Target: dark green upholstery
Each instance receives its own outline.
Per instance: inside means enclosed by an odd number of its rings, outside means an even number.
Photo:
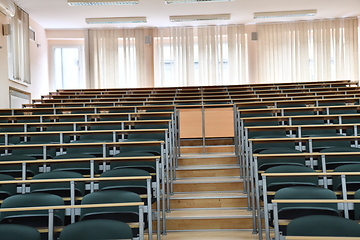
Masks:
[[[81,209],[80,217],[81,221],[95,219],[104,219],[115,220],[123,222],[130,223],[139,222],[139,210],[138,206],[124,206],[122,207],[112,207],[90,208],[85,208]],[[137,194],[132,192],[117,190],[110,190],[106,191],[100,191],[87,194],[82,200],[81,204],[92,204],[115,203],[122,203],[137,202],[141,202],[141,197]],[[140,229],[132,229],[133,233],[133,237],[137,235]]]
[[[348,156],[342,155],[344,156],[339,155],[337,156],[326,156],[326,168],[327,170],[334,169],[339,166],[342,165],[352,163],[360,163],[360,155]],[[360,148],[346,147],[333,147],[325,149],[324,149],[320,151],[320,153],[343,152],[360,152]],[[318,159],[318,163],[319,169],[323,168],[321,159]]]
[[[75,147],[68,147],[67,149],[67,153],[70,154],[80,154],[78,153],[84,154],[88,154],[93,155],[99,157],[103,157],[103,147],[99,145],[98,146],[90,147],[77,146]],[[86,146],[87,143],[103,143],[107,141],[99,140],[86,139],[84,140],[79,140],[71,142],[71,143],[76,144],[80,143],[81,144],[85,146]],[[108,156],[109,156],[109,150],[106,146],[106,150],[105,155]],[[113,140],[109,141],[112,142],[112,141]]]
[[[151,153],[154,155],[160,155],[161,153],[161,146],[159,142],[158,144],[154,145],[145,145],[143,146],[139,144],[140,145],[132,146],[125,146],[125,145],[120,147],[120,153],[131,152],[136,152]],[[145,141],[143,142],[150,141],[158,141],[155,139],[127,139],[123,141],[126,142],[138,142]]]
[[[0,207],[3,208],[30,207],[43,206],[61,206],[65,204],[62,198],[56,195],[45,193],[30,193],[28,194],[20,194],[11,196],[5,199]],[[34,210],[32,211],[22,211],[6,212],[2,212],[0,216],[0,224],[8,223],[21,224],[33,227],[48,227],[48,210]],[[54,212],[54,226],[61,226],[64,224],[64,220],[65,214],[64,210],[58,210]]]
[[[157,133],[153,132],[149,133],[132,133],[128,135],[128,139],[135,139],[133,140],[140,139],[158,140],[162,140],[165,141],[165,131],[162,133]],[[137,125],[136,124],[135,129],[168,129],[169,126],[165,124],[150,124],[148,125]]]
[[[30,187],[31,192],[38,192],[49,193],[57,195],[61,197],[71,197],[70,190],[70,181],[66,182],[62,182],[36,183],[32,183]],[[46,179],[79,178],[84,178],[80,173],[68,171],[53,171],[49,172],[41,173],[36,175],[31,179],[35,180],[42,179]],[[77,181],[79,182],[75,182],[75,195],[76,197],[85,195],[85,182],[81,181]]]
[[[17,188],[16,184],[1,184],[1,181],[10,181],[15,180],[12,176],[4,174],[0,174],[0,200],[3,200],[10,196],[15,195],[17,192]]]
[[[347,191],[355,191],[359,189],[360,189],[360,175],[356,175],[358,176],[346,176],[346,187]],[[347,164],[339,166],[334,169],[334,172],[360,172],[360,163],[356,164],[356,163],[352,164]],[[342,190],[341,179],[341,177],[339,176],[333,176],[333,190]]]
[[[24,132],[24,127],[0,127],[0,132],[3,133],[21,132]],[[20,137],[14,136],[9,136],[8,141],[9,144],[16,144],[20,142]],[[2,135],[0,137],[0,142],[1,144],[5,144],[5,137],[6,136]]]
[[[90,175],[91,168],[90,167],[90,161],[86,161],[84,162],[73,162],[55,163],[51,164],[51,169],[54,171],[70,171],[77,172],[83,175]],[[65,154],[54,157],[54,159],[67,159],[86,158],[91,158],[95,159],[97,157],[95,156],[90,154],[78,153],[69,153]],[[94,167],[95,173],[99,172],[99,162],[95,161],[94,163]]]
[[[268,177],[267,180],[267,187],[268,191],[276,191],[282,188],[292,186],[318,186],[318,180],[317,176],[310,176],[308,177],[302,176],[300,177]],[[308,167],[303,166],[285,165],[280,165],[282,166],[277,166],[269,168],[264,172],[266,173],[315,173],[316,171]]]
[[[32,147],[16,148],[12,149],[12,154],[15,155],[25,155],[34,157],[38,159],[43,159],[43,147],[39,146],[40,147]],[[41,139],[42,140],[36,139],[40,141],[34,141],[22,142],[15,145],[37,145],[51,143],[46,141],[46,137],[45,137]],[[50,148],[48,147],[46,152],[47,158],[51,158],[55,156],[56,154],[56,149],[54,148]]]
[[[15,165],[1,165],[0,172],[1,174],[5,174],[13,176],[15,178],[21,178],[22,176],[22,166],[21,164],[17,164]],[[8,155],[4,156],[0,156],[0,161],[22,161],[27,160],[32,161],[37,159],[35,158],[30,156],[22,155]],[[27,177],[31,177],[38,173],[39,169],[38,165],[34,164],[27,164],[26,167],[26,175]]]
[[[12,224],[0,224],[0,230],[1,240],[40,240],[41,236],[39,232],[34,228],[29,226],[24,225]]]
[[[304,216],[309,215],[328,215],[339,216],[337,208],[337,203],[278,203],[278,213],[279,219],[293,219]],[[296,186],[292,187],[283,188],[277,191],[274,197],[275,200],[286,199],[321,199],[336,200],[337,198],[336,194],[332,191],[328,189],[319,187],[307,186]]]
[[[354,203],[354,219],[356,220],[360,220],[360,204],[358,203]],[[354,199],[356,200],[360,200],[360,189],[356,191],[354,195]]]
[[[147,185],[146,180],[127,180],[123,181],[100,181],[99,185],[99,189],[102,190],[110,190],[115,189],[129,191],[139,194],[147,194]],[[116,169],[108,171],[105,172],[100,175],[100,177],[133,177],[146,176],[150,176],[150,173],[144,170],[133,168],[125,168],[121,169]],[[144,201],[146,202],[145,198]]]
[[[146,172],[155,173],[156,171],[156,161],[148,161],[134,160],[132,161],[111,161],[110,164],[110,168],[112,169],[131,168],[138,168],[148,171]],[[155,155],[151,153],[141,152],[123,152],[125,153],[120,153],[113,156],[116,157],[138,157],[153,156]]]
[[[125,223],[119,221],[102,219],[95,219],[93,220],[82,221],[66,226],[61,232],[59,240],[97,240],[128,239],[133,239],[131,228]]]
[[[286,141],[287,142],[282,141],[272,142],[271,140],[269,141],[259,143],[254,141],[252,147],[253,153],[259,153],[265,150],[274,149],[281,149],[286,148],[291,149],[295,149],[295,144],[294,142]],[[262,136],[253,137],[253,139],[259,139],[266,138],[264,139],[270,138],[274,138],[275,140],[278,138],[287,138],[287,136],[283,135],[284,136],[278,135],[271,135],[265,136],[266,135]]]
[[[291,221],[287,227],[287,236],[325,236],[332,237],[330,236],[339,237],[360,237],[360,225],[356,222],[352,220],[336,216],[318,215],[312,215],[298,218]]]
[[[257,161],[258,161],[258,170],[263,170],[261,171],[268,169],[268,168],[280,165],[290,165],[305,166],[305,158],[303,157],[286,157],[276,158],[263,158],[259,157]],[[274,149],[266,149],[258,153],[261,154],[273,154],[292,153],[301,153],[301,152],[295,149],[291,148],[278,148]]]

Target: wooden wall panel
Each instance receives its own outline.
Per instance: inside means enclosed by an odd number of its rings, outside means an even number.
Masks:
[[[226,137],[234,137],[234,125],[233,108],[206,108],[205,111],[205,135],[207,138]]]
[[[205,135],[207,138],[228,137],[234,137],[234,127],[233,108],[205,108],[205,114],[204,112],[205,121]],[[180,109],[180,138],[202,138],[203,133],[202,126],[202,112],[201,108],[196,108],[192,109]]]
[[[202,138],[202,112],[200,108],[195,108],[197,109],[180,109],[180,138]]]

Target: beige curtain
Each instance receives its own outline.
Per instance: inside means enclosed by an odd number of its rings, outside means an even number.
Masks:
[[[89,55],[89,77],[91,82],[90,86],[96,88],[128,88],[141,87],[145,86],[146,81],[144,71],[145,73],[144,48],[144,34],[142,29],[117,29],[115,30],[89,30],[87,42],[89,42],[87,46]]]
[[[247,62],[246,51],[247,46],[244,25],[238,26],[218,26],[195,28],[162,28],[154,30],[154,64],[155,86],[188,86],[211,85],[221,85],[236,84],[248,82]]]
[[[314,78],[319,80],[336,79],[344,79],[357,80],[359,79],[358,36],[358,19],[337,19],[333,20],[328,20],[311,22],[310,29],[312,43],[313,47],[310,53],[314,60]]]
[[[258,73],[260,82],[288,82],[326,80],[348,79],[356,81],[359,77],[359,65],[358,58],[357,19],[336,19],[332,20],[312,21],[285,23],[261,24],[257,25],[258,37]]]
[[[12,31],[10,39],[11,48],[11,52],[10,57],[11,57],[10,76],[11,79],[27,83],[31,83],[30,76],[30,50],[29,27],[29,15],[19,7],[16,7],[16,12],[14,17],[12,18],[11,23]]]

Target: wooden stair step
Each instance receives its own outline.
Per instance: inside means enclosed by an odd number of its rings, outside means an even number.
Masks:
[[[177,178],[196,177],[212,177],[233,176],[239,176],[240,172],[239,168],[240,167],[235,164],[230,164],[224,165],[218,165],[210,166],[202,165],[182,166],[177,168],[176,170],[177,170],[176,174]]]
[[[183,230],[206,229],[252,229],[252,219],[251,212],[241,209],[206,209],[202,210],[196,209],[197,210],[190,209],[192,210],[174,210],[167,214],[167,222],[166,222],[168,230]]]
[[[247,195],[241,192],[201,192],[197,193],[177,193],[172,196],[170,200],[170,205],[172,209],[191,208],[219,208],[224,207],[222,208],[239,207],[247,207]]]
[[[181,154],[188,153],[203,153],[204,151],[207,153],[232,153],[236,150],[235,149],[234,145],[221,145],[217,146],[205,146],[205,148],[202,146],[184,146],[180,147],[180,152]]]
[[[258,234],[254,234],[252,230],[248,230],[248,231],[240,229],[241,230],[237,229],[238,230],[213,230],[195,231],[197,230],[189,231],[169,231],[168,230],[167,235],[163,235],[161,236],[161,240],[198,240],[202,239],[211,240],[225,240],[223,239],[230,240],[258,240],[259,238]],[[154,233],[153,235],[153,239],[156,239],[156,235]],[[147,235],[145,235],[145,240],[148,240]]]
[[[243,181],[238,177],[198,177],[196,178],[190,178],[176,179],[174,182],[174,193],[181,192],[194,192],[205,191],[209,192],[210,191],[243,191]]]
[[[192,156],[188,156],[188,157],[183,155],[182,157],[179,157],[178,161],[178,165],[181,166],[201,165],[213,165],[232,164],[236,164],[236,158],[234,155],[226,156],[217,155],[213,156],[204,156],[202,155],[198,156],[194,155]]]
[[[234,138],[213,138],[211,139],[205,139],[205,145],[230,145],[234,144],[233,139]],[[203,139],[181,139],[180,141],[180,145],[183,146],[199,146],[203,144]]]

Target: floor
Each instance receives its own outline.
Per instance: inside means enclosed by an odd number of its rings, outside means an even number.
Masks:
[[[252,231],[240,230],[242,231],[204,231],[198,232],[194,231],[184,232],[168,232],[167,235],[163,235],[161,236],[161,240],[201,240],[199,239],[213,240],[258,240],[258,236],[257,234],[253,234]],[[153,239],[157,239],[155,235]]]

